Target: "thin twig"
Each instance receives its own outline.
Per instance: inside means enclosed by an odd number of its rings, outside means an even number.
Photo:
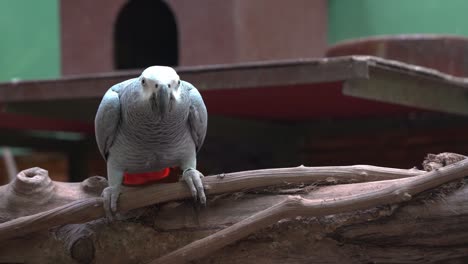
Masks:
[[[3,157],[9,180],[10,182],[15,179],[18,172],[17,164],[16,163],[13,155],[10,148],[6,147],[4,147],[2,148],[3,152]]]
[[[271,169],[247,171],[209,176],[202,180],[208,195],[240,191],[254,188],[279,185],[287,183],[295,184],[300,183],[328,182],[337,183],[354,183],[403,178],[419,175],[424,171],[397,169],[363,165],[350,166],[310,167],[303,166],[290,168]],[[0,224],[0,241],[38,231],[66,224],[81,223],[93,220],[104,216],[103,203],[103,198],[87,198],[33,215],[22,217]],[[137,188],[133,187],[125,188],[119,199],[119,211],[126,211],[154,204],[192,197],[185,183],[171,183],[169,184],[157,184]]]
[[[358,195],[346,196],[337,199],[321,200],[314,200],[304,199],[298,196],[291,196],[287,199],[260,212],[231,226],[202,239],[193,242],[177,250],[151,262],[151,264],[173,264],[184,263],[204,257],[257,231],[276,222],[281,219],[299,216],[321,216],[371,208],[380,205],[398,203],[409,200],[415,195],[422,192],[436,187],[447,182],[462,178],[468,175],[468,158],[457,163],[408,179],[400,180],[401,184],[392,184],[385,188]]]

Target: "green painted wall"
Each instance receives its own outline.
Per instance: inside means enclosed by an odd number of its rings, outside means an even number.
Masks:
[[[28,79],[39,79],[57,77],[60,75],[60,54],[59,21],[59,5],[58,0],[0,0],[0,81],[5,81],[13,78]]]
[[[328,14],[329,19],[328,42],[332,44],[345,39],[376,35],[389,34],[416,33],[441,33],[463,35],[468,35],[468,0],[329,0]]]

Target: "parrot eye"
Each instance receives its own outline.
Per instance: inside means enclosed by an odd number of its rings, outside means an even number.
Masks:
[[[145,82],[146,84],[144,77],[141,81],[141,84],[144,85],[145,85]]]
[[[158,84],[155,84],[155,88],[158,88]]]
[[[168,88],[171,88],[171,84],[168,84]]]
[[[180,85],[180,80],[178,80],[178,85]]]

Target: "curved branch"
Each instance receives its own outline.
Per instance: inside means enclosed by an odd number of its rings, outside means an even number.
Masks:
[[[303,166],[291,168],[269,169],[239,172],[215,175],[203,178],[203,183],[208,195],[240,191],[249,189],[276,185],[324,182],[335,183],[352,183],[373,181],[395,179],[416,176],[424,172],[413,169],[408,170],[388,168],[364,165],[351,166],[309,167]],[[50,210],[32,215],[20,217],[0,224],[0,241],[14,237],[25,235],[29,233],[43,230],[61,225],[87,222],[105,216],[102,198],[97,197],[79,200]],[[126,211],[154,204],[192,197],[190,192],[184,183],[172,183],[170,184],[156,184],[138,188],[132,187],[124,188],[119,200],[119,211]]]
[[[444,183],[465,177],[468,173],[468,159],[464,160],[445,167],[428,172],[422,175],[406,179],[399,180],[385,188],[358,195],[346,196],[337,199],[321,200],[312,200],[306,199],[296,196],[291,196],[287,199],[260,212],[231,226],[202,239],[193,242],[154,261],[150,264],[169,263],[184,263],[204,257],[259,230],[260,229],[275,223],[281,219],[299,216],[321,216],[371,208],[380,205],[398,203],[410,200],[415,195],[422,192],[436,187]]]

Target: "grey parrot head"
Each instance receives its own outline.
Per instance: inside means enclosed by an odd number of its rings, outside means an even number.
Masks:
[[[138,80],[142,88],[143,100],[149,100],[154,111],[158,111],[161,116],[162,116],[171,111],[173,106],[180,98],[180,78],[173,68],[164,66],[151,66],[144,70]]]

